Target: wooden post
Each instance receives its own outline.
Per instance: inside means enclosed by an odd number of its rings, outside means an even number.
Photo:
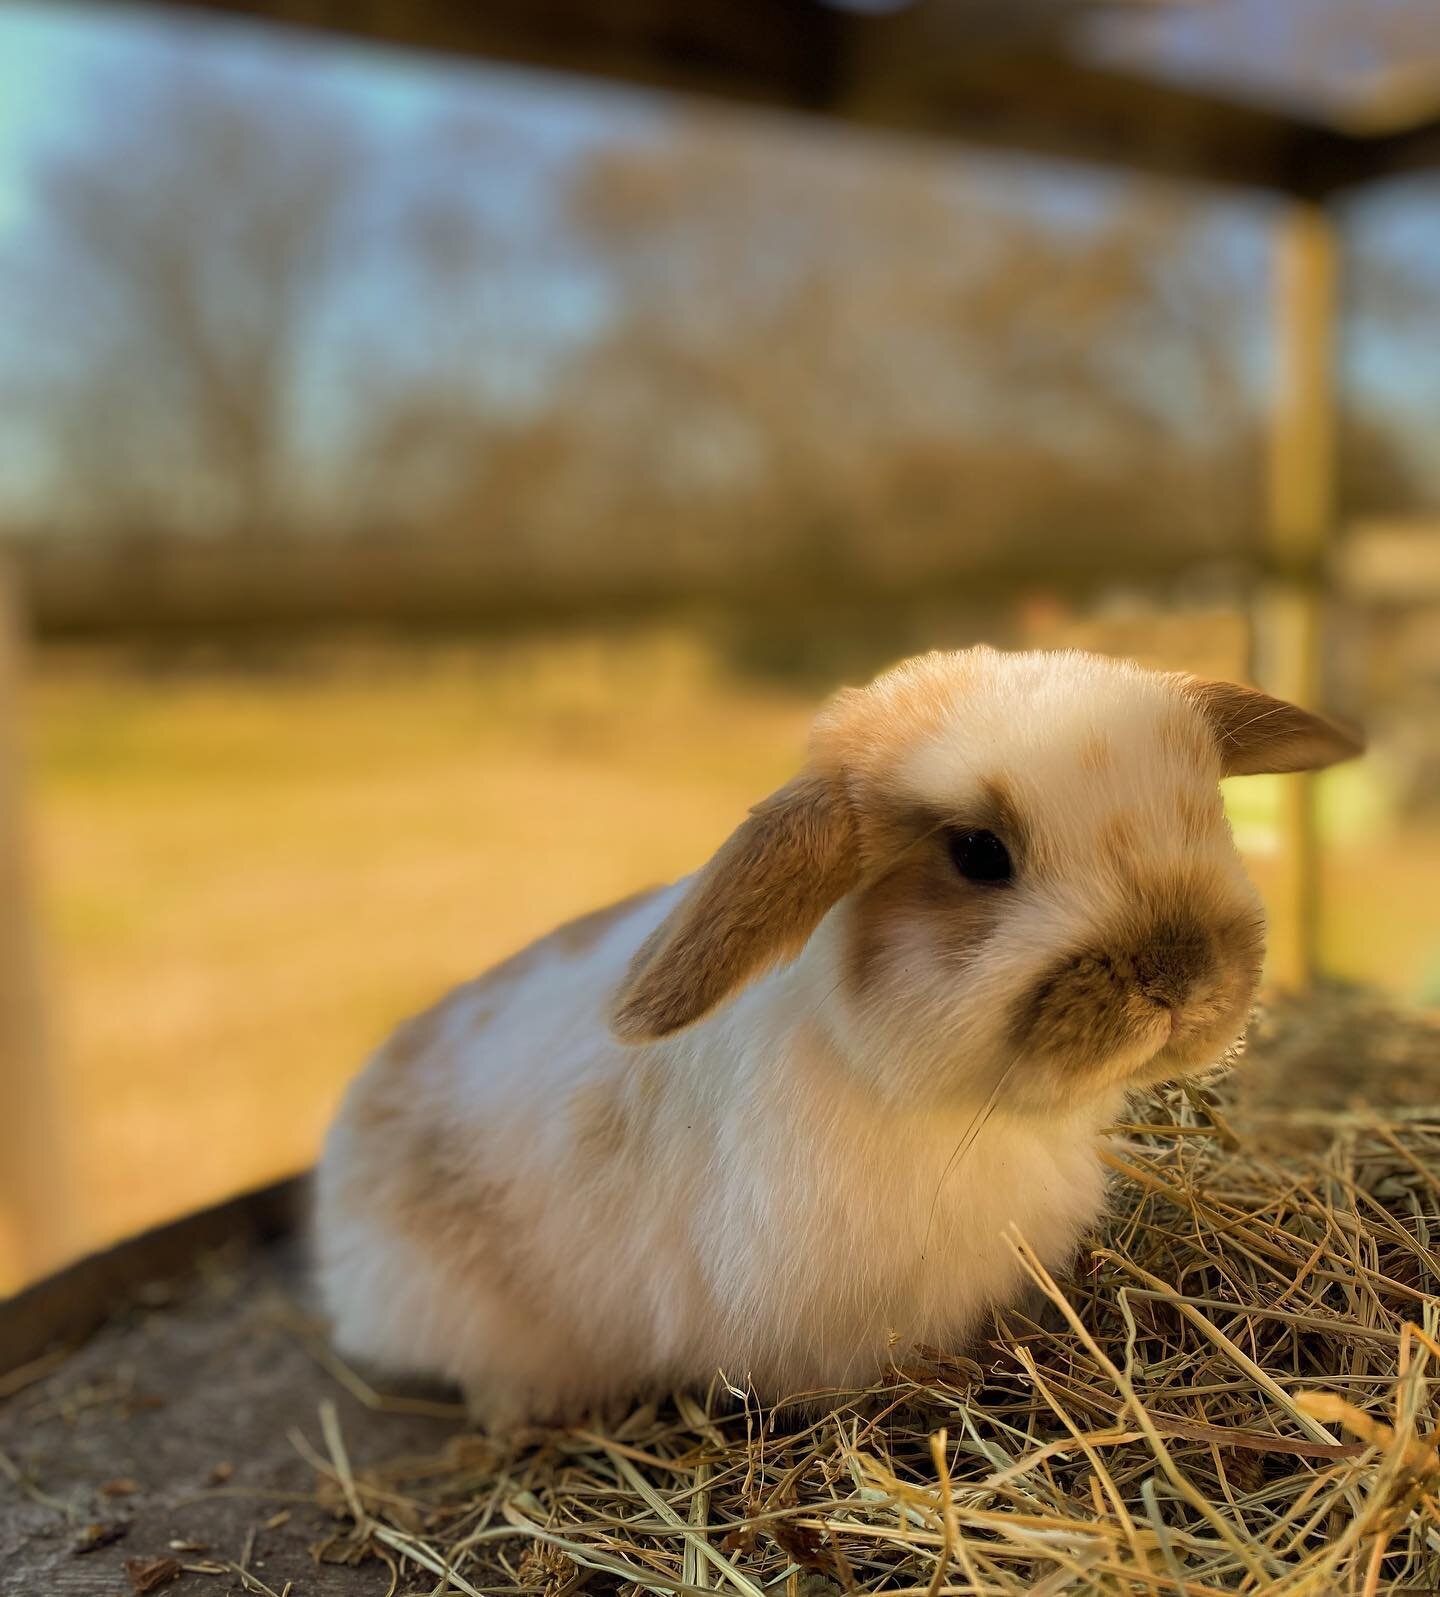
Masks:
[[[60,1121],[47,1068],[40,972],[22,799],[22,761],[20,731],[21,623],[16,584],[9,568],[0,561],[0,1295],[61,1262],[70,1241],[70,1194],[61,1156]]]
[[[1269,691],[1315,709],[1321,706],[1324,689],[1322,633],[1327,557],[1336,518],[1335,374],[1338,265],[1334,217],[1321,205],[1294,202],[1278,223],[1275,280],[1275,382],[1268,471],[1265,572],[1254,616],[1255,676]],[[1283,857],[1279,897],[1272,906],[1277,924],[1270,974],[1280,984],[1300,988],[1319,970],[1322,921],[1320,852],[1314,777],[1301,775],[1284,778]]]

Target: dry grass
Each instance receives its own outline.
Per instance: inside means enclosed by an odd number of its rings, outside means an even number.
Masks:
[[[899,1349],[891,1377],[867,1393],[807,1394],[767,1412],[750,1399],[738,1370],[704,1397],[682,1394],[610,1428],[539,1434],[509,1453],[479,1437],[459,1436],[443,1456],[356,1474],[331,1410],[323,1418],[324,1454],[311,1454],[341,1525],[322,1556],[388,1560],[397,1592],[570,1593],[579,1590],[820,1594],[1216,1593],[1359,1594],[1433,1591],[1440,1583],[1440,1274],[1440,1116],[1418,1110],[1269,1113],[1237,1107],[1233,1087],[1159,1093],[1116,1135],[1112,1216],[1064,1282],[1050,1279],[1017,1236],[1013,1243],[1034,1284],[1034,1302],[1004,1315],[970,1354]],[[1440,1035],[1408,1022],[1388,1042],[1440,1084]]]

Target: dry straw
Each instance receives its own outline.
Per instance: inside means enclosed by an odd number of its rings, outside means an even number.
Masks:
[[[505,1454],[480,1437],[458,1436],[442,1456],[353,1471],[333,1411],[324,1414],[324,1451],[313,1455],[341,1526],[323,1556],[389,1562],[392,1593],[639,1592],[821,1597],[879,1591],[925,1597],[1030,1593],[1418,1593],[1440,1589],[1440,1309],[1435,1248],[1440,1227],[1440,1117],[1419,1111],[1255,1116],[1233,1131],[1223,1097],[1193,1087],[1160,1094],[1116,1134],[1112,1217],[1064,1280],[1052,1279],[1018,1236],[1012,1245],[1035,1287],[1031,1303],[1002,1315],[968,1356],[899,1348],[890,1378],[864,1393],[812,1395],[768,1411],[727,1383],[635,1412],[615,1428],[546,1433]]]

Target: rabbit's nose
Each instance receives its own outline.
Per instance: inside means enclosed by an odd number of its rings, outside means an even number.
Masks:
[[[1136,985],[1148,1000],[1173,1011],[1182,1007],[1198,985],[1214,972],[1214,956],[1210,940],[1199,926],[1192,923],[1162,922],[1132,955]]]

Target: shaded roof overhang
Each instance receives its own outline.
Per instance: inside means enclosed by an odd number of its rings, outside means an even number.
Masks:
[[[1045,16],[1017,0],[1008,25],[995,28],[996,8],[938,0],[886,10],[845,9],[819,0],[172,0],[177,4],[413,49],[444,52],[840,118],[857,124],[1055,157],[1090,161],[1138,172],[1322,200],[1366,182],[1440,163],[1440,118],[1371,136],[1131,70],[1096,64],[1067,48],[1067,32],[1053,20],[1026,28],[1023,18]]]

